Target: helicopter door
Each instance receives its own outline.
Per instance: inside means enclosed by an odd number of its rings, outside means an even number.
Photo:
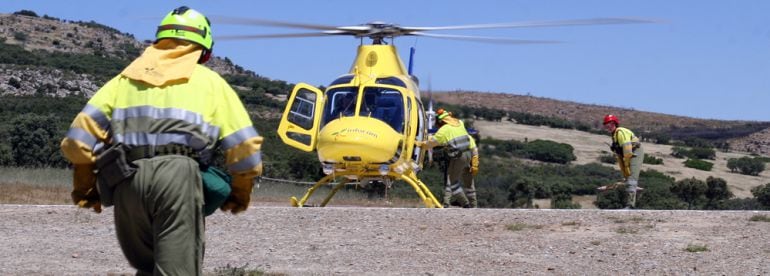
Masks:
[[[322,111],[323,95],[320,90],[310,85],[303,83],[299,83],[294,88],[288,100],[278,128],[278,134],[284,143],[288,145],[307,152],[314,150]]]

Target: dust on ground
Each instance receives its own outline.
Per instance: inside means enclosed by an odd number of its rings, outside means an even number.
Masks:
[[[769,218],[770,212],[746,211],[686,211],[483,209],[367,208],[354,207],[304,208],[252,206],[245,213],[235,216],[218,212],[208,218],[204,272],[210,275],[223,268],[232,267],[261,271],[270,274],[301,275],[470,275],[519,275],[525,273],[537,275],[683,275],[696,274],[719,275],[770,275],[770,222],[752,221],[752,218]],[[99,214],[65,205],[0,205],[0,264],[0,275],[97,275],[134,273],[123,257],[114,234],[112,207]]]

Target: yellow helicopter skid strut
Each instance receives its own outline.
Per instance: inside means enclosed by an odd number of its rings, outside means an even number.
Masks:
[[[317,188],[328,183],[329,182],[334,179],[334,175],[332,174],[331,174],[326,176],[321,179],[315,184],[307,190],[304,196],[299,200],[298,201],[296,197],[291,197],[290,200],[292,206],[295,207],[303,207],[305,203],[314,192]],[[335,193],[337,189],[335,186]],[[323,202],[326,203],[326,201]]]
[[[435,197],[425,184],[415,177],[413,173],[409,175],[400,175],[400,178],[411,185],[422,200],[427,208],[443,208],[443,206],[439,203]]]

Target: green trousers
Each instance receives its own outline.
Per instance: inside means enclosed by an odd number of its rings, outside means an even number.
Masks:
[[[639,177],[645,154],[641,145],[633,152],[635,156],[631,158],[630,163],[630,175],[627,179],[626,184],[626,188],[629,195],[627,205],[630,207],[635,208],[637,199],[637,190]]]
[[[169,155],[134,161],[139,168],[133,179],[117,185],[114,194],[115,222],[117,237],[122,250],[130,265],[138,270],[137,275],[201,275],[204,252],[204,216],[202,212],[203,199],[202,184],[198,165],[194,160],[183,156]]]
[[[460,199],[460,204],[466,206],[476,208],[478,205],[473,176],[470,172],[470,162],[472,155],[471,151],[466,151],[458,157],[450,159],[445,176],[444,204],[449,205],[453,196]]]

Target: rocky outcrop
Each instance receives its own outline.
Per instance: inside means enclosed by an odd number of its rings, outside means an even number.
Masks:
[[[67,71],[52,68],[40,67],[29,67],[13,65],[0,64],[0,96],[33,96],[31,95],[62,97],[72,95],[80,95],[89,97],[95,93],[100,87],[100,83],[93,76],[86,74],[77,74]]]
[[[751,134],[748,136],[729,140],[730,148],[738,151],[742,151],[755,153],[765,155],[770,155],[770,129],[767,129]]]

